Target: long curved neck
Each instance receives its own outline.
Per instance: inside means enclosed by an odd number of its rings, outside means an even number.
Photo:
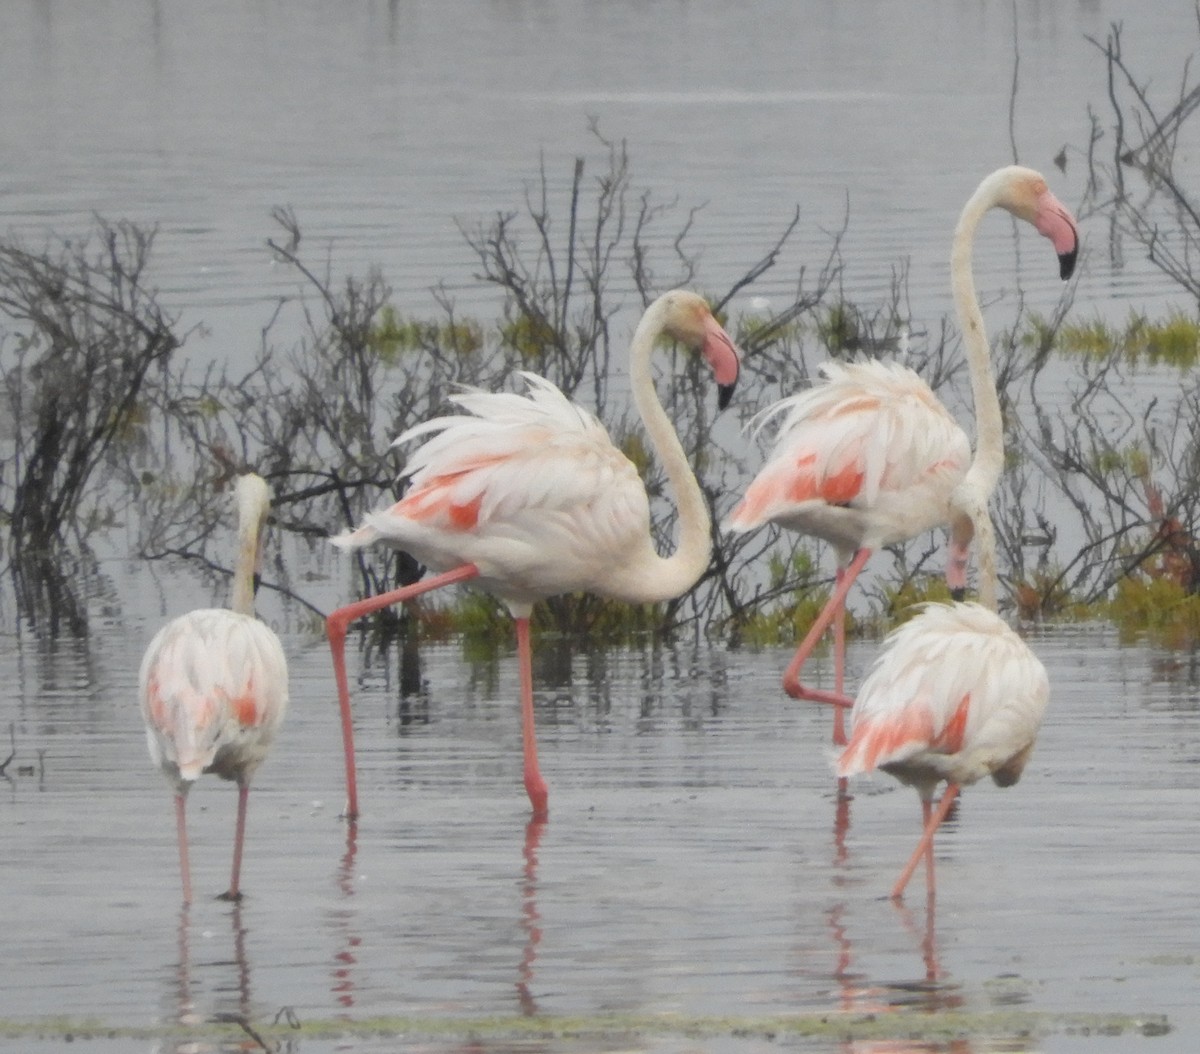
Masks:
[[[635,331],[630,350],[630,379],[634,401],[654,451],[661,463],[676,498],[678,514],[675,551],[667,558],[655,554],[637,570],[638,582],[636,588],[642,600],[648,602],[673,598],[683,593],[697,581],[709,564],[712,554],[711,523],[706,501],[675,430],[656,393],[650,366],[656,340],[663,333],[665,321],[660,303],[645,314]]]
[[[990,498],[1002,475],[1004,458],[1003,425],[999,399],[991,368],[990,350],[973,278],[972,255],[975,233],[982,218],[997,202],[997,186],[985,180],[964,207],[954,235],[951,262],[953,296],[962,331],[970,375],[976,425],[976,443],[972,463],[959,489],[963,499],[960,506],[973,520],[980,572],[980,602],[992,609],[996,608],[997,579],[995,539],[987,507]]]
[[[257,523],[243,512],[239,516],[237,539],[237,555],[234,569],[231,608],[236,612],[250,616],[254,616],[254,577],[257,571],[259,541]]]

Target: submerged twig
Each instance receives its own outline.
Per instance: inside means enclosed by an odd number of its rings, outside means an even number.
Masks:
[[[11,780],[6,771],[8,766],[16,756],[15,733],[15,724],[10,721],[10,737],[12,749],[8,757],[0,765],[0,777]]]
[[[269,1054],[277,1054],[279,1046],[270,1046],[260,1033],[252,1026],[245,1015],[232,1013],[219,1013],[214,1016],[213,1021],[221,1023],[236,1023],[265,1051]]]

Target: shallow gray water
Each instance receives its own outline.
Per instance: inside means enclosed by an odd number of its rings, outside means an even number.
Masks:
[[[905,3],[767,0],[744,6],[709,0],[587,2],[499,0],[393,0],[331,6],[317,2],[143,0],[80,5],[64,0],[18,0],[0,6],[0,64],[7,76],[0,102],[0,226],[38,243],[48,229],[68,236],[90,227],[93,213],[160,225],[154,277],[184,326],[207,325],[188,346],[200,358],[249,356],[279,297],[296,293],[295,277],[270,262],[271,207],[294,206],[314,266],[330,255],[335,274],[380,265],[403,312],[436,314],[428,289],[443,280],[464,308],[497,318],[497,294],[471,279],[477,266],[458,229],[523,206],[525,186],[538,178],[540,158],[563,207],[576,155],[587,159],[589,181],[603,172],[604,152],[587,128],[593,116],[609,138],[628,141],[636,186],[681,206],[660,232],[653,263],[663,283],[672,281],[671,241],[690,207],[703,205],[690,244],[703,255],[701,283],[725,290],[768,250],[799,205],[801,226],[780,265],[749,293],[786,298],[801,268],[818,269],[848,209],[845,290],[870,310],[886,301],[894,267],[910,260],[913,327],[933,329],[950,310],[947,244],[960,206],[983,174],[1011,160],[1009,100],[1017,54],[1018,93],[1013,128],[1019,160],[1048,172],[1062,201],[1076,205],[1085,187],[1089,105],[1107,123],[1105,66],[1088,36],[1103,41],[1113,21],[1124,22],[1126,54],[1163,113],[1200,36],[1190,0],[1019,0],[1014,4],[927,0]],[[1106,230],[1088,223],[1077,297],[1084,310],[1123,320],[1130,307],[1156,309],[1173,296],[1137,250],[1115,268],[1105,253]],[[978,276],[989,300],[1012,294],[1015,275],[1009,225],[997,222],[981,233]],[[1033,288],[1031,308],[1048,313],[1059,291],[1050,271]],[[1184,143],[1181,176],[1200,162]],[[1052,164],[1066,146],[1066,173]]]
[[[227,883],[235,792],[206,779],[190,796],[195,904],[181,919],[170,791],[148,762],[133,694],[143,633],[100,633],[85,652],[7,636],[0,643],[0,665],[16,692],[17,763],[36,769],[0,787],[0,917],[5,919],[0,985],[7,1019],[93,1018],[125,1029],[237,1013],[262,1026],[287,1006],[303,1021],[360,1023],[394,1017],[457,1023],[538,1016],[606,1021],[614,1034],[583,1043],[583,1049],[735,1050],[782,1044],[802,1050],[1125,1050],[1151,1041],[1131,1032],[1105,1039],[1066,1029],[1052,1014],[1166,1016],[1173,1031],[1152,1041],[1157,1052],[1195,1049],[1200,940],[1195,921],[1200,747],[1196,670],[1172,654],[1121,646],[1102,628],[1059,631],[1033,640],[1052,677],[1053,702],[1032,765],[1018,788],[973,787],[938,842],[939,899],[931,915],[917,876],[902,908],[884,898],[919,830],[916,796],[885,778],[862,781],[840,819],[827,766],[828,714],[783,698],[777,681],[787,653],[678,648],[648,656],[624,651],[590,657],[542,643],[536,670],[543,770],[551,786],[551,821],[531,829],[520,779],[515,658],[469,662],[455,645],[424,648],[424,692],[403,701],[382,665],[365,671],[356,693],[363,817],[354,829],[338,818],[344,792],[331,677],[322,640],[289,634],[293,700],[287,723],[253,790],[241,906],[211,900]],[[1030,1015],[1048,1035],[968,1036],[907,1046],[754,1034],[778,1015],[893,1012],[918,1007],[932,1028],[941,1016]],[[646,1035],[646,1020],[730,1017],[749,1033]],[[394,1050],[393,1039],[295,1039],[295,1050]],[[855,678],[876,648],[862,642],[850,655]],[[0,1049],[31,1049],[26,1036]]]

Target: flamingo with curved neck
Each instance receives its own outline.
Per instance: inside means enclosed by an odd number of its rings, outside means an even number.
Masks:
[[[678,502],[677,547],[668,557],[657,553],[651,536],[649,498],[634,464],[614,446],[601,423],[542,377],[523,372],[527,395],[470,391],[451,397],[466,414],[440,417],[408,429],[395,443],[431,436],[409,459],[409,488],[399,503],[367,515],[362,527],[333,539],[342,548],[358,548],[379,540],[408,552],[437,574],[422,581],[339,608],[327,617],[327,626],[341,710],[347,784],[347,817],[359,815],[351,706],[345,659],[345,640],[349,624],[364,615],[450,584],[469,581],[504,601],[515,621],[521,688],[524,782],[536,819],[548,815],[548,791],[538,765],[534,717],[529,620],[534,603],[555,594],[584,591],[631,603],[656,602],[680,596],[696,582],[711,560],[711,525],[706,501],[655,389],[650,366],[656,340],[665,335],[704,355],[719,387],[719,408],[727,405],[739,373],[739,353],[702,298],[682,289],[659,296],[646,310],[634,334],[629,353],[632,397]]]
[[[1004,447],[1000,404],[988,363],[988,345],[971,271],[971,249],[978,222],[991,208],[1001,207],[1030,222],[1056,246],[1062,278],[1069,278],[1076,260],[1078,239],[1074,219],[1049,191],[1042,176],[1029,169],[1009,165],[986,178],[964,208],[955,235],[952,260],[954,294],[969,357],[986,368],[971,370],[978,436],[971,466],[952,495],[954,537],[964,546],[974,533],[979,564],[979,603],[930,604],[888,638],[851,711],[851,737],[836,766],[840,779],[878,768],[915,787],[921,799],[923,828],[918,844],[890,893],[898,899],[922,858],[926,862],[927,894],[935,893],[932,845],[935,833],[962,788],[989,775],[1001,788],[1016,784],[1029,760],[1049,697],[1049,684],[1045,669],[1026,644],[996,613],[998,585],[994,533],[987,505],[1003,471]],[[932,806],[933,791],[942,779],[948,783],[936,810]]]
[[[952,537],[969,540],[973,531],[977,540],[980,602],[994,611],[997,605],[997,577],[994,534],[986,506],[1003,472],[1003,424],[999,399],[991,371],[990,350],[973,277],[972,258],[976,230],[984,216],[993,208],[1002,208],[1031,224],[1052,242],[1060,261],[1060,278],[1070,279],[1077,259],[1078,237],[1075,222],[1069,211],[1053,195],[1042,176],[1034,170],[1015,165],[998,169],[983,180],[964,207],[955,231],[951,256],[952,289],[969,364],[977,435],[975,452],[970,468],[950,500],[956,511]],[[962,541],[955,558],[966,561],[966,541]]]
[[[823,364],[824,382],[775,404],[758,417],[760,424],[783,416],[771,455],[726,521],[731,530],[748,531],[770,522],[824,539],[834,547],[839,562],[834,591],[796,650],[782,681],[789,696],[835,705],[834,744],[846,744],[841,713],[853,703],[844,690],[845,598],[874,550],[948,524],[952,531],[945,575],[953,597],[961,598],[965,591],[967,557],[974,519],[1002,468],[1000,407],[991,374],[990,355],[971,273],[971,252],[976,229],[984,213],[997,205],[1030,222],[1054,243],[1065,279],[1073,266],[1076,240],[1073,220],[1035,171],[1011,165],[988,176],[967,203],[956,230],[951,261],[955,301],[962,326],[979,436],[973,461],[970,439],[915,371],[898,364],[873,361]],[[832,692],[803,684],[801,670],[832,623],[835,634],[835,683]],[[980,557],[995,566],[991,549]]]

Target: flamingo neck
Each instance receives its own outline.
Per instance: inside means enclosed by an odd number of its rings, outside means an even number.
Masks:
[[[632,586],[641,602],[650,602],[675,598],[694,585],[710,563],[712,551],[711,522],[707,504],[673,425],[656,393],[651,367],[655,343],[665,329],[665,313],[661,302],[648,310],[635,331],[630,350],[630,379],[634,402],[652,447],[664,470],[677,503],[676,549],[666,558],[654,552],[630,569]]]
[[[996,609],[997,580],[995,538],[988,512],[988,502],[1002,475],[1004,455],[1003,424],[1000,403],[991,367],[990,350],[973,278],[972,255],[976,230],[984,215],[997,204],[1001,187],[1000,181],[990,179],[983,182],[964,207],[955,232],[951,257],[952,288],[956,309],[961,326],[970,376],[976,427],[976,442],[973,460],[958,490],[958,508],[970,517],[974,526],[980,572],[980,602],[992,610]]]
[[[258,568],[259,539],[257,522],[243,513],[239,516],[237,540],[237,555],[234,569],[231,607],[235,612],[250,616],[254,616],[254,578]]]

